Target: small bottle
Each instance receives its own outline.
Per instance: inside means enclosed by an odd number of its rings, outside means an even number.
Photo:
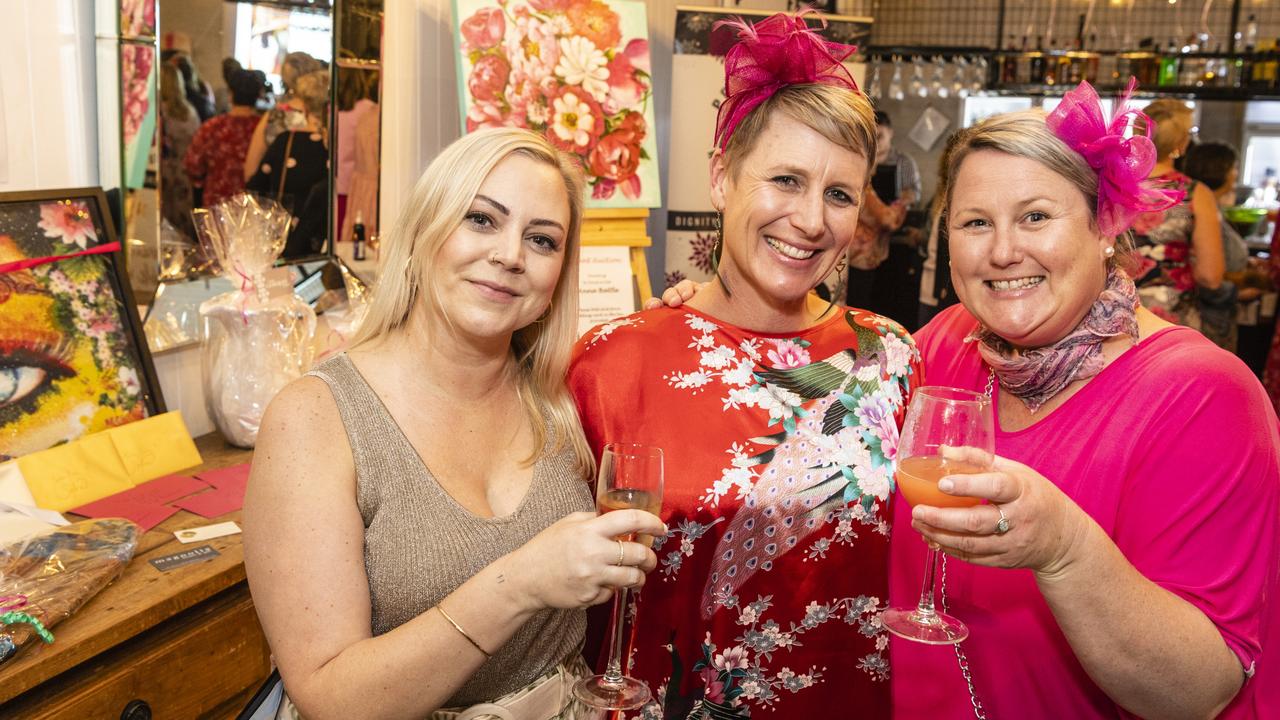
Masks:
[[[1044,69],[1043,82],[1047,85],[1055,85],[1058,81],[1058,64],[1056,40],[1051,40],[1050,46],[1046,54],[1044,61]]]
[[[1097,53],[1096,35],[1092,33],[1089,37],[1089,45],[1086,49],[1090,54],[1086,60],[1084,74],[1084,79],[1092,84],[1096,84],[1099,71],[1100,57]]]
[[[1030,83],[1035,84],[1045,83],[1046,79],[1045,76],[1046,64],[1042,49],[1042,37],[1037,37],[1036,46],[1036,52],[1031,56],[1030,67]]]
[[[1178,80],[1178,62],[1176,41],[1170,38],[1170,42],[1165,54],[1159,58],[1158,65],[1157,86],[1172,86],[1177,84]]]
[[[352,258],[356,261],[364,261],[366,258],[366,232],[362,217],[362,212],[357,210],[355,221],[352,228],[353,238],[353,253]]]
[[[1017,69],[1018,57],[1014,49],[1015,35],[1010,34],[1009,39],[1009,43],[1007,49],[1010,53],[1003,57],[1001,71],[1001,82],[1005,84],[1015,84],[1017,81]]]
[[[1245,52],[1251,53],[1255,51],[1257,43],[1258,28],[1255,14],[1249,14],[1244,37]]]

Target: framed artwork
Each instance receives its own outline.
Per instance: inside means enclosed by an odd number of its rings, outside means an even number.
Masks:
[[[120,36],[127,39],[142,38],[154,38],[156,34],[156,8],[157,0],[120,0]]]
[[[156,50],[153,44],[121,42],[119,47],[120,59],[122,106],[122,122],[125,183],[126,188],[140,188],[144,186],[147,168],[157,128],[156,90],[157,86]]]
[[[586,172],[589,188],[588,207],[625,208],[657,207],[661,205],[646,12],[641,0],[455,0],[454,8],[459,54],[459,89],[461,120],[465,133],[489,126],[518,126],[541,132],[556,146],[579,157]]]
[[[0,194],[0,459],[6,459],[55,446],[94,432],[164,412],[163,400],[123,265],[123,255],[100,187]]]

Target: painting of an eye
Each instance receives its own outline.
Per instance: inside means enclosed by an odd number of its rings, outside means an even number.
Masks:
[[[15,366],[13,367],[0,367],[0,407],[21,401],[40,389],[48,376],[48,372],[42,368],[31,366]]]

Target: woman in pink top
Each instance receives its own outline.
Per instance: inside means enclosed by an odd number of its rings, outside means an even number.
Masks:
[[[1030,111],[994,117],[963,132],[951,154],[946,215],[954,285],[963,305],[947,309],[915,336],[924,358],[926,382],[991,393],[997,412],[996,460],[992,472],[942,479],[942,491],[985,498],[981,506],[951,509],[897,503],[891,553],[891,604],[912,606],[919,594],[926,538],[940,544],[946,555],[939,579],[945,606],[971,628],[970,638],[953,649],[894,639],[891,649],[895,718],[1203,717],[1257,717],[1265,708],[1280,709],[1277,642],[1263,645],[1275,614],[1280,536],[1280,429],[1263,389],[1242,363],[1192,330],[1171,325],[1136,304],[1134,284],[1123,270],[1132,216],[1179,200],[1142,185],[1155,153],[1145,136],[1124,138],[1126,118],[1104,119],[1094,90],[1082,84],[1051,115]]]
[[[996,399],[997,456],[992,472],[942,479],[943,492],[986,498],[988,504],[951,509],[895,503],[890,556],[890,604],[912,607],[919,595],[926,548],[920,533],[947,552],[938,577],[942,606],[969,626],[971,636],[956,647],[930,646],[894,638],[889,651],[895,719],[1166,717],[1276,717],[1280,704],[1280,630],[1274,598],[1280,593],[1280,427],[1262,387],[1240,361],[1193,330],[1167,323],[1137,304],[1134,284],[1123,269],[1133,215],[1180,200],[1143,185],[1155,153],[1146,137],[1124,137],[1126,118],[1104,119],[1093,89],[1082,84],[1049,116],[1033,111],[997,116],[962,132],[949,149],[945,210],[954,284],[963,306],[950,307],[914,336],[924,360],[925,382],[989,393]],[[687,284],[663,296],[672,305],[692,295]]]

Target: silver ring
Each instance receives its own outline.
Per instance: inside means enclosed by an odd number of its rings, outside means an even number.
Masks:
[[[618,547],[618,556],[616,561],[614,564],[617,566],[622,566],[624,562],[624,558],[625,548],[623,541],[619,540],[616,540]]]
[[[1010,524],[1003,511],[1002,507],[997,504],[996,507],[1000,517],[995,528],[995,534],[1000,535],[1007,533],[1010,529]]]

